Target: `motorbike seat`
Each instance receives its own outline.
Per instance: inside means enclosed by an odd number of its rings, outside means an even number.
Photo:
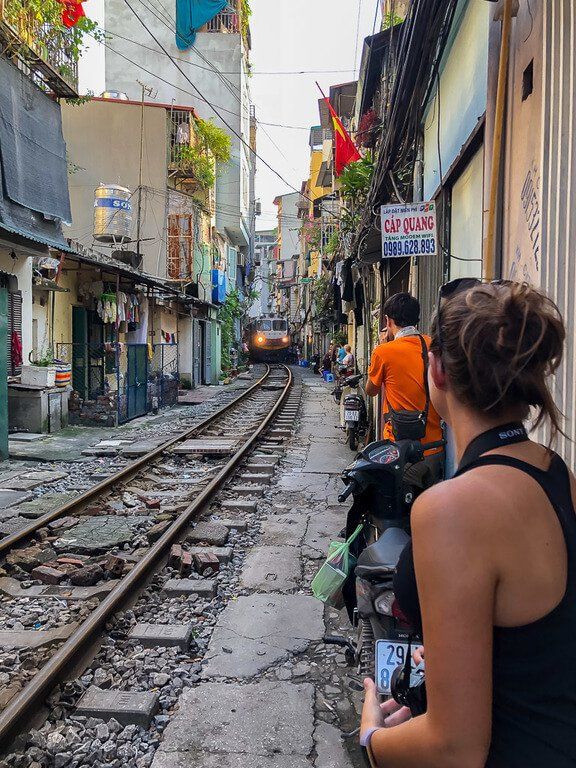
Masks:
[[[356,575],[361,578],[372,579],[382,576],[388,576],[395,570],[402,551],[411,538],[402,528],[391,527],[374,543],[365,548],[358,559],[356,570]]]
[[[356,375],[347,377],[344,381],[344,386],[356,387],[364,376],[361,373]]]

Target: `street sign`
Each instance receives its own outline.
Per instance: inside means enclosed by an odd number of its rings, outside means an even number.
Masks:
[[[424,202],[420,203],[381,206],[382,252],[383,258],[392,258],[431,255],[437,255],[437,238],[436,207],[434,202]]]

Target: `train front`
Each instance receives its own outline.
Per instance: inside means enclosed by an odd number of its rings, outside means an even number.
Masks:
[[[284,362],[288,359],[290,347],[290,339],[287,320],[280,318],[264,318],[258,322],[253,330],[250,347],[251,356],[254,361],[265,362]]]

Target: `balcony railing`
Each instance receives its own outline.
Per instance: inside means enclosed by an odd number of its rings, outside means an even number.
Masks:
[[[240,24],[239,15],[234,11],[226,11],[216,15],[216,16],[207,23],[205,31],[215,33],[225,33],[236,34],[240,32]]]
[[[18,61],[21,66],[26,68],[35,82],[58,97],[73,98],[78,97],[78,67],[70,32],[42,22],[29,9],[28,0],[0,0],[0,44],[5,53]]]

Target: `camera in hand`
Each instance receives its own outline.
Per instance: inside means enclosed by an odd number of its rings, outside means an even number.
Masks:
[[[391,692],[392,696],[397,703],[410,709],[413,717],[416,717],[425,713],[427,709],[427,700],[425,682],[425,670],[423,662],[413,669],[411,655],[409,652],[406,658],[406,663],[397,667],[393,673],[391,681]]]

